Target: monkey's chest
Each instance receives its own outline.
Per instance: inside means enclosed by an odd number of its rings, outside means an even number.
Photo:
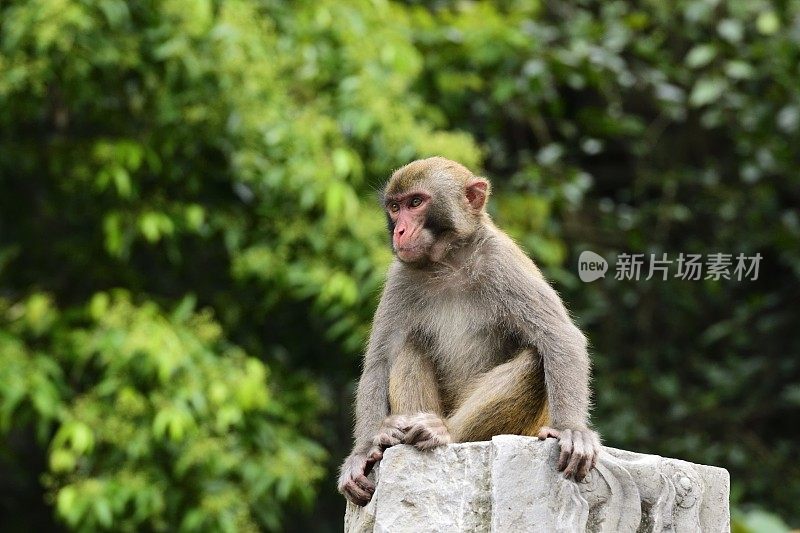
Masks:
[[[425,333],[430,351],[429,355],[439,375],[441,383],[461,383],[492,368],[507,358],[505,343],[491,315],[477,306],[467,298],[444,298],[429,304],[420,327]]]

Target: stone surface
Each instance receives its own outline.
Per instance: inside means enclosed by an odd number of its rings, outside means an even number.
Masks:
[[[379,482],[373,500],[364,509],[348,503],[345,518],[345,531],[349,533],[382,532],[526,532],[531,531],[650,532],[729,531],[729,477],[726,470],[658,456],[641,454],[604,447],[597,467],[581,484],[566,480],[555,468],[558,449],[554,438],[543,442],[530,437],[504,435],[495,437],[489,442],[455,444],[428,452],[419,452],[409,446],[397,446],[388,450],[375,474]]]

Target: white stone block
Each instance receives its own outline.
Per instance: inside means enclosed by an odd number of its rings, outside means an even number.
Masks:
[[[566,480],[555,468],[559,448],[554,438],[543,442],[531,437],[504,435],[487,442],[456,444],[421,453],[408,445],[388,449],[375,474],[378,481],[376,492],[370,504],[363,508],[348,503],[344,529],[348,533],[385,532],[389,533],[420,532],[493,532],[497,533],[565,531],[618,532],[730,532],[729,503],[729,476],[725,469],[604,447],[596,469],[581,484]]]

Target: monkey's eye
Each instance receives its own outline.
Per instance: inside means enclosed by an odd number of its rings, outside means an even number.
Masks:
[[[418,207],[422,202],[422,198],[418,197],[413,197],[410,202],[410,206],[413,207]]]
[[[388,207],[391,212],[398,212],[400,208],[400,206],[398,202],[391,202]]]

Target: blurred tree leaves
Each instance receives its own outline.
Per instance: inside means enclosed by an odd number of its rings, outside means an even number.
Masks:
[[[389,256],[374,193],[391,170],[417,157],[439,154],[459,160],[494,179],[493,215],[545,268],[592,339],[596,370],[596,421],[609,444],[725,466],[732,471],[734,502],[761,504],[798,523],[797,429],[800,338],[795,327],[800,286],[800,187],[797,152],[800,105],[799,2],[681,0],[673,4],[584,0],[555,4],[528,1],[458,2],[212,0],[12,0],[0,4],[0,421],[7,437],[0,463],[13,488],[0,495],[0,510],[16,509],[17,492],[43,482],[48,504],[62,523],[74,529],[279,529],[285,512],[312,500],[325,467],[337,462],[349,438],[348,393]],[[571,265],[584,248],[601,253],[763,253],[760,280],[748,283],[598,281],[584,286]],[[338,510],[322,521],[339,524],[341,502],[326,483],[321,505]],[[756,512],[739,520],[743,528],[764,518]],[[327,464],[319,442],[334,455]]]
[[[185,530],[207,529],[233,531],[257,529],[258,524],[278,528],[281,502],[291,498],[308,503],[314,497],[313,484],[324,474],[320,462],[326,456],[318,444],[299,435],[283,412],[287,407],[267,393],[267,367],[221,339],[222,330],[207,312],[195,312],[190,304],[180,306],[169,316],[150,303],[136,307],[125,292],[96,293],[85,308],[61,313],[47,296],[37,292],[21,303],[0,302],[2,333],[0,344],[4,359],[0,372],[0,429],[6,432],[29,421],[38,428],[38,443],[48,449],[49,472],[43,479],[65,524],[79,530],[165,528],[171,524]]]
[[[378,209],[372,208],[376,178],[414,157],[442,153],[476,166],[480,155],[469,134],[443,130],[427,119],[424,102],[408,93],[423,60],[409,38],[404,8],[385,2],[310,3],[182,1],[59,0],[3,3],[0,9],[0,144],[0,248],[3,304],[0,415],[12,458],[29,427],[47,458],[46,488],[58,518],[73,529],[279,529],[283,507],[310,503],[323,470],[325,454],[310,438],[321,434],[316,417],[326,404],[309,373],[317,356],[341,367],[326,351],[335,344],[347,355],[359,351],[389,256]],[[308,332],[327,334],[327,346]]]

